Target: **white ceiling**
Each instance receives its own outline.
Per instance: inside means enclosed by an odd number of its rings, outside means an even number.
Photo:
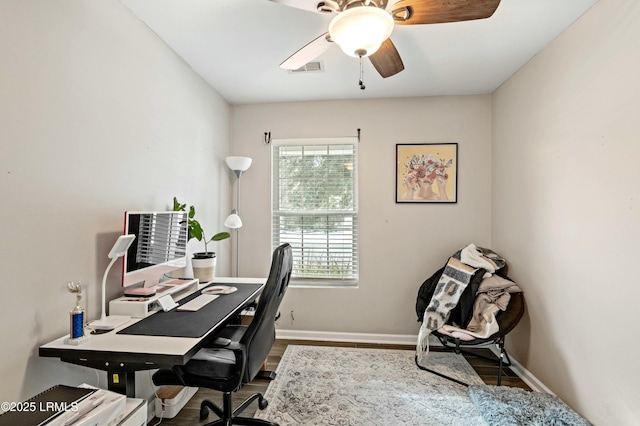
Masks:
[[[319,58],[325,71],[317,73],[291,73],[278,67],[280,63],[311,40],[326,32],[331,17],[286,6],[267,0],[121,0],[136,16],[153,30],[224,98],[232,104],[320,100],[480,94],[491,93],[594,4],[598,0],[503,0],[492,17],[484,20],[428,25],[396,26],[391,37],[404,62],[405,70],[384,80],[379,76],[369,61],[365,60],[364,75],[365,91],[359,89],[359,60],[344,54],[337,46],[333,46]]]

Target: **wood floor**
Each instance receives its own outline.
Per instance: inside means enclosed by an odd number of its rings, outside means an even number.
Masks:
[[[218,418],[215,414],[210,413],[208,419],[203,421],[199,421],[200,401],[208,398],[221,406],[221,400],[220,393],[201,388],[197,392],[175,418],[169,419],[162,419],[161,425],[203,425]],[[274,371],[278,365],[284,352],[288,345],[307,345],[341,347],[355,347],[389,349],[399,349],[414,350],[415,346],[376,344],[313,341],[303,340],[277,340],[272,349],[267,361],[267,369]],[[495,359],[495,357],[489,349],[474,349],[472,354],[465,354],[466,359],[487,385],[496,385],[499,371],[497,361],[486,359],[482,355]],[[264,393],[269,385],[269,380],[255,380],[234,394],[233,401],[234,408],[252,394],[257,392]],[[503,368],[502,385],[516,387],[531,390],[521,379],[508,368]],[[258,408],[256,401],[244,411],[242,415],[252,417]],[[160,419],[155,418],[148,425],[156,425]],[[441,348],[431,346],[430,351],[444,350]]]

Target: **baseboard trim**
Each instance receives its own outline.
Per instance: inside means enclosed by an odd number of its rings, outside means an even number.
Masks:
[[[393,344],[406,345],[415,345],[417,340],[417,335],[411,335],[376,334],[358,333],[332,332],[313,331],[290,330],[277,329],[276,332],[277,339],[298,340],[309,340],[339,342],[362,343]]]
[[[329,332],[317,331],[290,330],[276,329],[276,336],[278,339],[295,340],[309,340],[339,342],[362,343],[392,344],[405,345],[415,345],[417,341],[417,335],[374,334],[364,333]],[[523,380],[532,390],[550,394],[554,394],[545,385],[515,359],[510,355],[512,363],[511,370]],[[430,345],[435,346],[441,345],[437,339],[430,339]],[[488,348],[498,355],[497,349],[492,346]]]
[[[510,355],[509,356],[512,364],[510,368],[517,375],[533,390],[538,392],[550,394],[555,395],[549,388],[545,386],[542,382]],[[499,356],[499,350],[494,346],[488,348],[497,356]]]

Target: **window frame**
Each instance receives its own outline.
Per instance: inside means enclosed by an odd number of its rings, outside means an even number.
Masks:
[[[317,277],[318,278],[298,277],[292,274],[290,281],[290,286],[316,288],[331,287],[348,288],[357,287],[359,282],[359,237],[357,233],[359,209],[358,184],[358,137],[329,137],[327,138],[305,138],[283,139],[272,139],[270,152],[271,164],[270,198],[271,210],[271,229],[270,236],[273,250],[278,244],[280,235],[276,238],[275,216],[296,215],[292,212],[282,212],[275,209],[276,195],[279,175],[276,169],[276,148],[283,146],[316,146],[353,145],[353,210],[329,211],[326,216],[343,215],[352,217],[353,222],[350,228],[353,236],[351,260],[355,265],[355,277],[343,278]],[[298,212],[298,216],[314,213],[307,210]]]

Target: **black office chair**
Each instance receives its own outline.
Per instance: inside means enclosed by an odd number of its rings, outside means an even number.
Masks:
[[[201,401],[200,420],[207,418],[210,409],[221,418],[207,425],[265,425],[276,426],[278,424],[264,420],[237,416],[257,398],[259,409],[265,409],[269,402],[259,393],[253,394],[233,411],[232,402],[232,393],[253,380],[260,370],[268,355],[275,340],[275,320],[280,303],[288,286],[292,268],[292,250],[289,244],[283,244],[274,250],[269,276],[258,301],[253,320],[248,326],[234,325],[227,326],[211,344],[202,349],[189,361],[184,365],[158,370],[153,376],[154,385],[178,385],[209,388],[223,393],[223,408],[208,400]]]

